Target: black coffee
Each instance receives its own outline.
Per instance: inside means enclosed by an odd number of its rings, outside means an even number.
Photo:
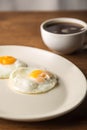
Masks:
[[[83,26],[79,24],[73,23],[60,22],[56,22],[54,23],[48,23],[44,25],[44,29],[48,31],[49,32],[51,32],[57,34],[71,34],[79,32],[83,29]]]

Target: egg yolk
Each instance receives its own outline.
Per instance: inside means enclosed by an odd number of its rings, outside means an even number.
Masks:
[[[29,75],[29,77],[34,78],[39,82],[43,82],[44,80],[49,78],[50,77],[49,73],[42,70],[36,70],[32,71]]]
[[[29,76],[33,78],[38,78],[38,76],[42,73],[44,72],[41,70],[35,70],[31,72]]]
[[[0,64],[6,65],[9,64],[13,64],[16,60],[17,59],[11,56],[1,56],[0,59]]]

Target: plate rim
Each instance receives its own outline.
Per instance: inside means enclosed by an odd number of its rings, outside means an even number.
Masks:
[[[19,117],[16,118],[12,117],[14,118],[10,117],[12,118],[8,117],[2,116],[0,118],[11,120],[22,121],[27,121],[31,122],[36,121],[34,122],[38,121],[42,121],[52,119],[58,117],[59,117],[66,114],[70,112],[79,106],[83,101],[86,96],[87,92],[87,81],[86,77],[79,67],[72,62],[66,58],[60,55],[54,53],[48,50],[46,50],[34,47],[21,45],[0,45],[0,48],[5,46],[6,47],[21,47],[25,48],[36,49],[37,51],[40,50],[38,51],[43,51],[45,53],[46,52],[47,53],[51,53],[49,54],[55,55],[63,59],[67,62],[72,64],[72,65],[76,67],[76,69],[78,69],[81,73],[85,80],[86,85],[85,88],[85,94],[84,95],[79,102],[80,103],[78,103],[70,109],[70,108],[66,110],[59,114],[60,113],[57,114],[45,116],[33,118],[29,118],[29,116],[24,118],[25,117],[21,118],[20,117],[18,118]]]

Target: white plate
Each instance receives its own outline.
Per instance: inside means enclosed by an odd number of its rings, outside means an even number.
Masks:
[[[16,120],[21,121],[19,120],[26,121],[38,121],[51,119],[57,117],[58,117],[67,113],[75,108],[81,103],[84,98],[86,94],[87,86],[86,79],[82,72],[72,63],[66,59],[61,56],[54,54],[50,52],[39,49],[31,48],[33,47],[16,46],[12,46],[8,45],[10,46],[0,46],[0,55],[11,55],[20,59],[31,65],[34,65],[44,67],[51,71],[52,72],[57,74],[59,78],[59,85],[50,91],[46,93],[42,94],[35,95],[19,94],[14,92],[9,88],[8,84],[8,80],[0,80],[0,118],[10,119],[12,120]]]

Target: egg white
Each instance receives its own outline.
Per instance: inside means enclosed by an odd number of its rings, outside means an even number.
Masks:
[[[0,64],[0,79],[5,79],[9,78],[10,73],[15,69],[21,67],[26,67],[28,65],[22,61],[21,61],[17,59],[13,64],[10,64],[6,65]]]
[[[39,83],[39,82],[36,81],[36,80],[29,77],[29,72],[30,74],[33,70],[37,69],[36,70],[39,68],[27,67],[23,67],[18,69],[17,69],[13,71],[10,75],[10,79],[9,77],[10,81],[11,85],[10,85],[12,89],[22,93],[30,94],[34,94],[43,93],[48,91],[55,87],[58,82],[58,79],[56,75],[52,74],[51,73],[51,77],[48,79],[44,80],[44,81]]]

